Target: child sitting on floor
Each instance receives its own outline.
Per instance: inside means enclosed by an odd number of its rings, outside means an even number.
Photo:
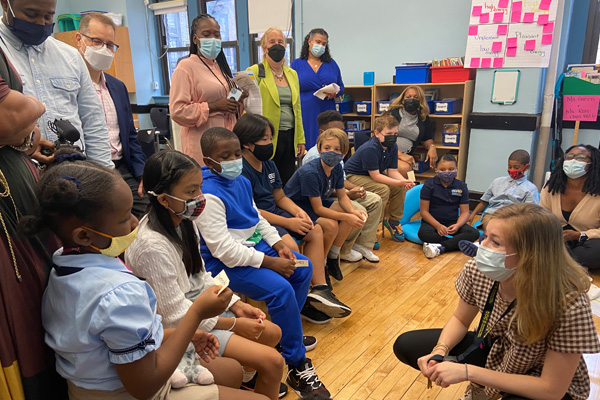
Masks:
[[[232,130],[238,137],[242,146],[243,164],[242,173],[251,183],[254,200],[262,216],[276,228],[283,241],[293,250],[298,251],[298,246],[294,238],[305,242],[304,253],[313,263],[312,285],[306,303],[301,311],[302,318],[312,323],[323,324],[329,322],[333,318],[339,318],[347,316],[351,313],[351,309],[336,298],[326,280],[324,248],[324,239],[331,242],[337,234],[337,222],[332,220],[330,224],[314,224],[306,212],[285,195],[279,173],[273,161],[269,159],[273,153],[272,135],[273,126],[267,118],[258,114],[247,113],[240,118]]]
[[[240,142],[234,133],[222,127],[214,127],[207,130],[201,138],[201,146],[205,165],[202,169],[204,182],[203,189],[206,200],[205,210],[195,222],[201,234],[201,254],[205,262],[205,269],[215,275],[225,269],[230,280],[229,287],[236,292],[243,294],[256,301],[265,301],[272,321],[281,328],[282,336],[280,343],[283,350],[282,354],[288,366],[287,384],[300,396],[314,392],[328,399],[330,394],[315,373],[311,360],[305,356],[305,350],[300,312],[306,300],[312,273],[312,266],[308,258],[291,250],[281,239],[276,229],[261,217],[253,201],[251,185],[247,179],[240,176],[243,166]],[[296,266],[298,261],[305,262],[306,266]]]
[[[420,212],[422,220],[418,235],[423,242],[423,252],[427,258],[434,258],[443,252],[457,250],[459,241],[466,240],[473,242],[479,238],[479,232],[474,228],[466,224],[469,217],[469,198],[467,185],[456,178],[457,172],[457,162],[454,156],[448,153],[437,160],[435,171],[436,176],[426,181],[423,186],[420,196]]]
[[[339,129],[329,129],[320,135],[317,140],[317,146],[320,152],[320,157],[305,164],[296,171],[285,187],[285,194],[302,208],[309,215],[313,222],[319,224],[333,220],[340,221],[338,233],[333,242],[327,243],[324,250],[327,254],[327,267],[329,274],[340,281],[343,277],[339,264],[340,249],[352,228],[362,228],[367,220],[368,214],[353,207],[344,188],[343,170],[340,163],[349,148],[349,143],[346,133]],[[338,198],[338,203],[329,199],[334,190]]]

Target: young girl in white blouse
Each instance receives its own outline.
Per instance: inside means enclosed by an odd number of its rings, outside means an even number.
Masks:
[[[194,221],[204,209],[205,200],[201,191],[202,175],[200,167],[194,159],[177,151],[168,150],[157,153],[148,159],[144,170],[143,183],[150,200],[149,213],[140,221],[138,237],[125,253],[126,261],[135,274],[146,279],[156,293],[158,310],[166,327],[177,326],[191,305],[194,299],[214,284],[212,276],[204,269],[199,250],[199,236]],[[265,395],[272,399],[278,399],[283,368],[283,358],[274,348],[281,338],[281,330],[265,318],[265,314],[259,309],[242,302],[234,294],[226,312],[217,317],[203,320],[198,328],[212,333],[219,339],[219,355],[235,359],[244,366],[244,387]]]

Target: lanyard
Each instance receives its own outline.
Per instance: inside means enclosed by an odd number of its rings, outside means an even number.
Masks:
[[[230,78],[226,76],[226,75],[222,73],[222,74],[226,81],[229,87],[229,89],[227,88],[217,76],[214,71],[210,68],[202,58],[203,57],[198,56],[198,57],[206,67],[213,75],[217,80],[226,90],[227,93],[233,86]]]

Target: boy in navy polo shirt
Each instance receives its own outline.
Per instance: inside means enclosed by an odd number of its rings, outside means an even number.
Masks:
[[[426,181],[423,186],[420,197],[420,212],[422,220],[418,235],[423,242],[423,252],[427,258],[433,258],[445,251],[457,250],[459,241],[466,240],[473,242],[479,238],[479,231],[467,224],[469,217],[469,198],[467,185],[456,178],[457,170],[457,162],[454,156],[450,154],[446,154],[437,160],[436,167],[436,176]]]
[[[404,178],[398,170],[398,160],[397,156],[398,150],[396,142],[398,131],[398,122],[391,114],[385,114],[375,119],[373,137],[356,150],[354,154],[345,164],[346,179],[356,185],[362,187],[366,190],[377,194],[381,197],[383,209],[389,208],[389,217],[383,219],[383,225],[390,233],[395,241],[404,241],[404,236],[399,222],[403,214],[405,191],[413,187],[415,183]]]
[[[324,250],[327,255],[326,268],[329,274],[339,281],[343,278],[339,265],[340,249],[352,228],[362,229],[369,215],[364,211],[358,210],[353,207],[344,187],[344,176],[340,162],[349,149],[349,142],[346,133],[340,129],[327,129],[317,138],[317,147],[320,153],[320,157],[305,164],[297,170],[285,186],[285,194],[303,209],[316,224],[334,224],[338,229],[337,236],[324,244]],[[338,203],[329,199],[334,190],[338,199]]]

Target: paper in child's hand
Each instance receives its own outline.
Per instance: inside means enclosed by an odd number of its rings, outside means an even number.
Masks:
[[[416,179],[414,171],[410,170],[412,171],[408,171],[407,174],[408,179],[412,181],[415,181]]]
[[[296,259],[295,262],[295,266],[298,267],[308,267],[309,265],[309,264],[308,260],[300,259]]]
[[[220,295],[228,286],[230,281],[225,271],[226,270],[222,270],[214,279],[216,285],[221,285],[221,289],[218,291],[217,295]]]

